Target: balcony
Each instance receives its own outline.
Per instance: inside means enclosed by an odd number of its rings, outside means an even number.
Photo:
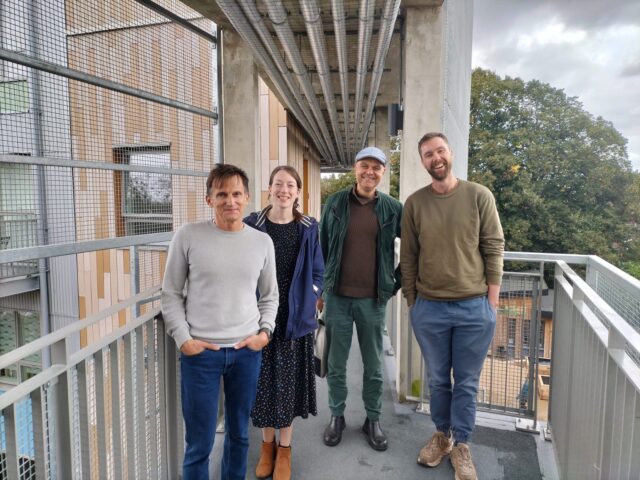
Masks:
[[[640,283],[599,258],[591,256],[509,253],[506,259],[537,265],[538,272],[504,274],[511,278],[503,287],[500,310],[512,319],[517,304],[530,306],[519,310],[534,324],[540,315],[542,275],[545,265],[554,265],[553,337],[549,369],[547,421],[540,418],[540,372],[544,367],[535,335],[536,327],[532,325],[525,349],[523,335],[514,342],[513,354],[499,348],[499,332],[487,358],[476,431],[472,443],[480,478],[633,478],[640,470],[640,373]],[[173,341],[166,336],[158,308],[158,286],[53,333],[0,357],[1,370],[35,353],[49,351],[52,363],[44,371],[0,395],[0,478],[179,478],[184,436],[180,412],[178,356]],[[383,424],[391,442],[387,453],[373,452],[359,430],[364,417],[359,396],[361,369],[355,344],[349,366],[350,396],[346,413],[347,425],[341,445],[332,449],[323,445],[320,436],[329,415],[326,405],[326,381],[317,381],[319,416],[297,421],[294,439],[294,471],[299,479],[364,478],[378,479],[423,478],[427,473],[414,460],[421,446],[433,431],[428,413],[428,395],[421,358],[416,366],[412,335],[402,313],[401,302],[394,301],[389,314],[383,416]],[[88,327],[105,322],[120,311],[134,307],[140,314],[79,350],[72,349],[79,335]],[[248,468],[253,468],[258,457],[259,431],[253,428]],[[430,472],[431,478],[452,478],[452,468],[447,462]],[[213,456],[212,471],[216,478],[222,440],[219,436]],[[530,300],[514,301],[518,291]],[[514,287],[526,276],[525,288]],[[506,321],[508,347],[509,325]]]

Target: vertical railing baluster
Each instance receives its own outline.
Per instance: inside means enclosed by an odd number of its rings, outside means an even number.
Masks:
[[[126,478],[127,474],[127,469],[123,462],[123,447],[128,448],[126,433],[122,428],[122,416],[124,407],[121,403],[120,398],[120,379],[125,377],[120,367],[120,356],[123,349],[121,337],[110,345],[110,362],[111,416],[112,444],[113,471],[116,479]]]
[[[85,360],[77,364],[77,381],[79,409],[79,425],[76,425],[74,429],[77,429],[80,439],[81,471],[83,480],[91,480],[91,474],[90,442],[89,407],[88,390],[89,392],[87,361]]]
[[[35,473],[37,479],[46,479],[46,474],[45,454],[46,448],[46,432],[45,427],[46,423],[46,419],[44,411],[43,392],[43,388],[41,387],[33,391],[30,396],[31,400],[31,413],[33,430]]]
[[[6,474],[8,479],[19,479],[19,473],[18,446],[17,413],[17,401],[1,412],[4,419],[5,441],[6,441],[5,460]]]
[[[98,478],[107,478],[109,469],[108,462],[110,459],[110,431],[107,426],[106,421],[106,409],[107,399],[105,390],[106,370],[105,358],[106,352],[104,349],[95,354],[94,359],[94,366],[96,414],[97,450],[95,454],[97,458]]]

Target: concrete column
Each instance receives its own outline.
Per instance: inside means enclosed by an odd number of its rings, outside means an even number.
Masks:
[[[404,109],[402,140],[400,184],[400,198],[403,202],[411,193],[431,182],[430,177],[421,164],[416,144],[425,132],[439,131],[448,136],[454,154],[453,169],[456,177],[467,179],[467,167],[471,65],[471,51],[473,4],[472,0],[445,0],[440,6],[436,4],[407,7],[405,24],[403,105]],[[396,328],[400,337],[397,350],[398,361],[402,372],[412,372],[412,379],[400,374],[397,386],[399,398],[404,398],[413,382],[419,379],[421,356],[415,340],[409,336],[407,303],[403,301]],[[411,359],[408,347],[410,340],[413,344]]]
[[[375,130],[374,145],[379,148],[384,152],[388,159],[390,159],[390,147],[389,149],[390,138],[388,134],[388,108],[385,106],[375,106]],[[381,191],[388,194],[390,190],[390,175],[391,171],[390,164],[387,164],[384,176],[378,188]]]
[[[251,51],[237,33],[224,29],[222,37],[222,86],[223,108],[222,114],[224,125],[223,131],[224,163],[235,165],[245,170],[249,178],[250,185],[250,202],[245,211],[247,214],[259,208],[261,191],[260,178],[259,94],[258,83],[258,75]]]
[[[442,131],[442,108],[444,100],[443,66],[444,32],[444,7],[422,7],[407,7],[405,26],[404,65],[404,83],[403,100],[404,112],[402,140],[400,187],[400,198],[402,202],[412,193],[430,182],[428,175],[421,165],[417,151],[417,142],[423,134],[429,131]]]

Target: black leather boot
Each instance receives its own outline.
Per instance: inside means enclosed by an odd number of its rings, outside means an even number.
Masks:
[[[367,439],[370,446],[375,450],[380,451],[385,451],[388,447],[388,443],[387,438],[381,428],[378,420],[371,421],[367,418],[362,428],[363,433],[367,434]]]
[[[325,445],[330,446],[335,446],[339,444],[342,436],[342,432],[345,427],[345,421],[344,416],[332,416],[329,425],[325,429],[324,433],[323,438]]]

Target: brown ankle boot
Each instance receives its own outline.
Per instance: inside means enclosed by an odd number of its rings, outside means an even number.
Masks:
[[[262,442],[261,449],[261,454],[255,471],[257,479],[264,479],[269,477],[273,474],[274,470],[276,454],[277,449],[275,439],[271,442]]]
[[[291,476],[291,447],[286,447],[278,446],[275,467],[273,474],[273,480],[290,480]]]

